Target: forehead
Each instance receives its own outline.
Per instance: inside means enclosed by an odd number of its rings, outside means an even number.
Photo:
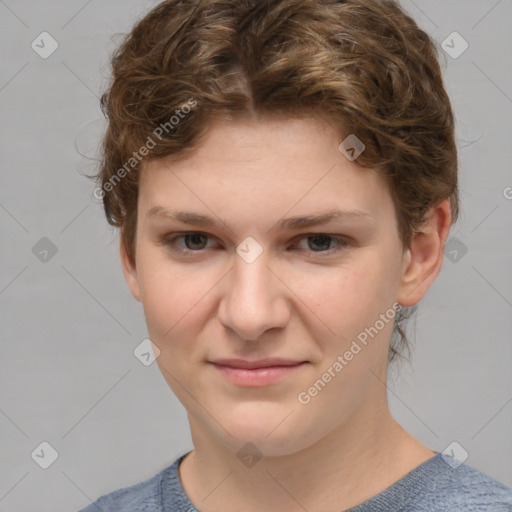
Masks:
[[[386,183],[376,170],[364,168],[349,160],[340,152],[339,145],[346,135],[341,134],[323,119],[312,117],[299,118],[282,117],[278,118],[242,119],[216,122],[209,125],[194,151],[179,159],[172,157],[144,162],[140,183],[139,206],[146,212],[156,206],[180,206],[194,205],[206,212],[209,206],[215,211],[233,215],[233,210],[261,215],[263,209],[274,215],[287,211],[296,214],[320,207],[366,210],[377,216],[392,205]]]

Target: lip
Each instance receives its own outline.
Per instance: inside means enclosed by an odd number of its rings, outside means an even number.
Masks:
[[[256,369],[277,366],[293,366],[306,361],[295,360],[282,358],[268,358],[251,361],[242,359],[231,358],[231,359],[226,358],[224,359],[218,359],[211,361],[213,364],[235,368],[248,369]]]
[[[252,361],[237,359],[223,359],[212,361],[212,363],[226,379],[237,385],[248,387],[260,387],[274,384],[286,378],[308,363],[307,361],[299,361],[276,358]]]

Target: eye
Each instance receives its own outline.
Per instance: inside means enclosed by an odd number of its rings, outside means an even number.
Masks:
[[[337,252],[350,245],[350,241],[344,237],[337,237],[325,234],[309,234],[301,238],[301,241],[305,240],[307,243],[307,248],[302,250],[310,251],[314,253],[330,254]],[[330,247],[332,243],[336,244],[334,248]]]
[[[201,254],[206,249],[213,247],[208,245],[208,241],[212,239],[212,236],[199,232],[186,232],[164,237],[162,243],[172,251],[181,255],[192,256],[195,254]],[[312,253],[320,257],[324,255],[330,255],[338,252],[350,245],[350,240],[345,237],[334,236],[318,233],[302,236],[298,245],[300,251],[304,251]],[[307,242],[306,247],[299,247],[302,242]]]
[[[204,250],[209,236],[203,233],[197,232],[191,232],[189,233],[185,233],[170,237],[164,237],[163,243],[173,251],[182,254],[187,254],[198,253]],[[184,242],[185,248],[181,242],[180,241]]]

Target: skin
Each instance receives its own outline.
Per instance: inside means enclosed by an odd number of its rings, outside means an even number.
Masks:
[[[138,203],[136,266],[131,265],[121,244],[123,273],[134,297],[142,302],[150,337],[160,352],[157,362],[166,381],[187,410],[194,448],[178,468],[184,489],[196,507],[204,512],[318,511],[347,509],[375,496],[435,453],[406,432],[389,413],[386,390],[387,358],[393,323],[388,322],[308,404],[299,403],[297,394],[310,388],[359,335],[397,302],[406,307],[420,302],[442,267],[444,244],[452,222],[448,200],[431,209],[428,220],[406,250],[399,239],[393,203],[384,181],[375,170],[363,168],[345,158],[337,147],[344,138],[321,118],[256,118],[212,123],[192,154],[181,160],[168,158],[143,162]],[[253,359],[283,357],[309,362],[280,382],[260,388],[240,387],[228,381],[209,361],[221,357]],[[318,226],[289,230],[274,227],[283,218],[316,214],[333,209],[365,211],[370,217],[338,219]],[[146,215],[155,206],[209,215],[224,223],[219,227],[196,226],[169,218]],[[249,235],[264,249],[251,264],[237,254],[237,246]],[[236,455],[248,441],[257,446],[263,458],[249,468]],[[163,241],[191,232],[208,235],[200,238],[181,237],[168,246]],[[343,237],[349,243],[339,246],[335,237]],[[317,240],[316,234],[334,237]],[[190,250],[185,256],[176,249]]]

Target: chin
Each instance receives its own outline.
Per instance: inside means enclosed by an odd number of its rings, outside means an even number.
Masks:
[[[297,418],[292,419],[295,413],[290,414],[288,418],[283,421],[290,412],[263,418],[261,414],[245,415],[241,422],[239,417],[225,419],[222,423],[231,436],[222,429],[222,443],[232,451],[240,455],[255,452],[258,456],[273,457],[290,455],[309,447],[317,441],[314,428],[309,428],[306,422],[302,421],[297,424]]]

